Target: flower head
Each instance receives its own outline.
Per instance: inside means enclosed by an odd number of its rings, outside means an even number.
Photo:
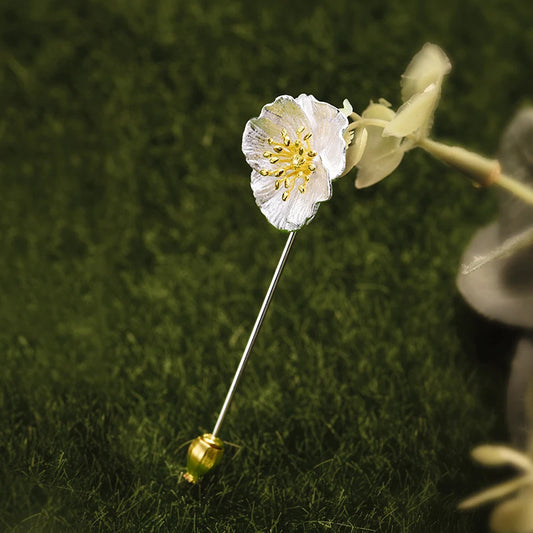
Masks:
[[[513,496],[496,507],[491,514],[490,523],[491,530],[497,533],[533,533],[533,462],[528,455],[505,446],[485,445],[476,447],[472,452],[472,456],[479,462],[489,466],[499,466],[509,464],[521,471],[522,475],[512,480],[486,490],[462,502],[458,508],[465,509],[477,506],[490,501],[500,499],[512,494]]]
[[[346,143],[342,135],[349,124],[346,116],[332,105],[316,100],[313,96],[303,94],[295,98],[284,95],[279,97],[272,103],[264,106],[259,117],[250,120],[246,125],[243,136],[242,149],[247,161],[252,168],[251,186],[257,204],[270,223],[281,230],[294,231],[300,228],[314,217],[320,203],[329,199],[332,194],[331,181],[342,174],[345,166]]]

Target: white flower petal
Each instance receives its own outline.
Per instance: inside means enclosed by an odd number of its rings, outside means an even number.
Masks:
[[[285,128],[288,132],[293,139],[296,135],[296,130],[303,125],[307,127],[310,125],[306,119],[305,112],[292,96],[282,95],[277,98],[273,103],[265,105],[262,110],[261,115],[268,119],[281,128]]]
[[[263,176],[258,172],[252,171],[251,187],[257,204],[270,223],[279,229],[289,231],[294,231],[299,229],[313,218],[319,208],[319,203],[328,200],[332,193],[331,185],[326,170],[319,162],[307,186],[305,193],[300,193],[296,187],[286,201],[282,200],[284,189],[275,190],[274,185],[275,178],[271,176]]]
[[[279,138],[281,130],[285,128],[292,139],[296,138],[296,129],[302,126],[309,130],[310,126],[306,116],[301,108],[292,97],[283,95],[277,98],[274,102],[263,107],[259,117],[251,119],[247,123],[243,134],[242,145],[242,149],[248,163],[252,168],[259,171],[264,168],[271,169],[269,162],[263,157],[263,153],[269,149],[268,138]]]
[[[507,501],[497,506],[491,515],[490,524],[491,529],[497,533],[533,533],[533,490],[523,491],[514,498]]]
[[[244,132],[242,142],[242,150],[245,155],[247,163],[255,170],[260,170],[268,164],[263,155],[264,151],[268,149],[268,139],[275,136],[279,135],[280,127],[264,117],[258,117],[247,122]]]
[[[301,106],[309,121],[311,130],[313,134],[312,143],[313,150],[317,151],[320,155],[322,161],[332,179],[339,177],[343,172],[345,165],[345,160],[346,144],[343,137],[343,134],[348,125],[348,121],[345,115],[332,105],[317,100],[311,95],[302,94],[296,98],[296,102]]]
[[[400,107],[394,119],[384,128],[383,133],[384,136],[404,137],[411,134],[420,129],[422,134],[425,135],[431,126],[433,115],[440,96],[440,91],[436,84],[431,84],[422,92],[414,95]]]
[[[288,222],[295,225],[301,226],[309,222],[313,218],[317,211],[320,203],[329,200],[332,195],[332,187],[330,178],[324,166],[318,162],[316,171],[312,175],[307,187],[305,194],[295,192],[296,197],[293,210],[288,218]]]
[[[402,85],[402,101],[405,102],[411,98],[415,94],[422,92],[432,83],[436,84],[439,88],[439,93],[443,77],[451,71],[451,64],[448,58],[442,49],[438,46],[427,42],[418,53],[413,58],[402,76],[401,87]]]

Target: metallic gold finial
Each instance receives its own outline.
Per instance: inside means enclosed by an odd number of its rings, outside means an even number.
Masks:
[[[188,449],[187,462],[187,471],[183,476],[187,481],[194,484],[205,474],[216,466],[222,458],[224,451],[224,445],[222,440],[209,433],[207,433],[194,439]]]

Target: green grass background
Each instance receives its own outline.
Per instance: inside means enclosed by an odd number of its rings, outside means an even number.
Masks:
[[[457,501],[498,477],[470,463],[469,448],[483,441],[505,441],[504,394],[507,361],[499,330],[478,322],[458,296],[453,282],[460,256],[473,231],[496,214],[495,192],[476,190],[460,176],[421,153],[410,153],[394,175],[372,189],[355,191],[352,174],[335,183],[333,200],[321,207],[315,220],[300,232],[221,435],[229,444],[222,465],[195,488],[181,480],[189,440],[211,430],[286,237],[268,224],[254,204],[240,144],[244,123],[278,95],[308,93],[339,106],[347,96],[357,111],[381,96],[399,105],[399,77],[413,54],[428,40],[443,46],[455,65],[446,83],[434,130],[436,136],[493,155],[502,130],[516,109],[530,98],[533,67],[533,4],[520,0],[350,0],[271,2],[184,0],[3,0],[0,4],[0,531],[352,532],[484,532],[487,512],[457,513]]]

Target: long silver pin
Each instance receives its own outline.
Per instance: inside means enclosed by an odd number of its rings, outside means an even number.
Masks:
[[[182,476],[189,482],[196,483],[198,479],[214,467],[222,457],[224,448],[223,442],[217,435],[228,410],[240,379],[242,375],[261,327],[292,246],[296,234],[294,230],[289,235],[258,314],[247,343],[220,412],[212,433],[207,433],[194,439],[189,447],[187,459],[187,472]]]

